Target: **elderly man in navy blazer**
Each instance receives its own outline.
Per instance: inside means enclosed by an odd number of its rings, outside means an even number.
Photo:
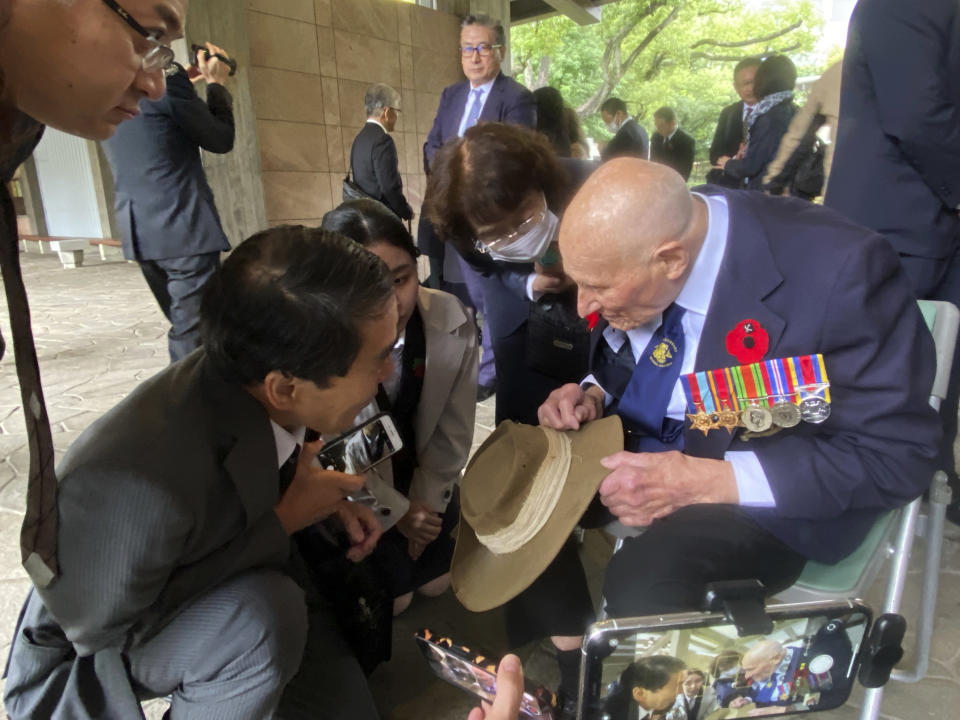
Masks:
[[[558,239],[567,274],[578,283],[580,315],[598,313],[602,319],[593,330],[592,384],[568,384],[554,391],[539,411],[541,424],[558,429],[576,428],[607,412],[619,414],[626,430],[625,450],[600,461],[608,473],[598,488],[601,502],[624,525],[647,528],[639,537],[629,538],[607,567],[604,594],[612,617],[697,609],[707,582],[757,578],[773,593],[793,584],[808,559],[833,564],[857,548],[880,513],[918,497],[930,482],[940,434],[937,415],[927,402],[935,373],[935,349],[899,261],[884,238],[826,209],[800,201],[708,187],[703,193],[690,193],[678,173],[660,164],[620,158],[597,169],[567,208]],[[776,425],[734,412],[727,422],[717,410],[733,409],[735,396],[768,407],[767,397],[785,413]],[[713,371],[771,361],[741,384]],[[539,616],[549,616],[550,597],[567,598],[570,592],[539,588]],[[782,358],[795,358],[796,381],[780,374]],[[815,389],[791,394],[790,388],[826,382],[830,397]],[[580,647],[574,638],[559,640],[561,651]]]
[[[505,54],[506,37],[502,23],[485,15],[467,15],[461,26],[460,49],[463,72],[467,79],[444,89],[433,125],[423,149],[425,171],[429,176],[434,155],[444,144],[463,135],[466,130],[480,122],[501,122],[536,128],[536,104],[531,92],[501,71],[501,64]],[[435,279],[442,274],[443,247],[429,222],[421,219],[418,232],[418,243],[421,250],[431,258],[431,274]],[[479,378],[482,393],[487,394],[492,391],[495,375],[489,332],[484,332]],[[461,259],[460,266],[473,305],[479,313],[486,315],[484,293],[475,269]]]

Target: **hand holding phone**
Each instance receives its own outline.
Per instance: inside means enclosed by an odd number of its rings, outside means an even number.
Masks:
[[[516,720],[520,711],[524,689],[524,681],[522,665],[518,657],[512,654],[508,654],[502,658],[497,668],[496,681],[496,696],[492,705],[486,702],[482,702],[482,708],[476,708],[471,711],[467,720]]]
[[[363,478],[334,470],[324,469],[315,462],[316,456],[323,446],[323,440],[304,444],[298,459],[294,478],[274,509],[287,533],[292,534],[329,516],[337,509],[337,505],[349,495],[362,490]]]

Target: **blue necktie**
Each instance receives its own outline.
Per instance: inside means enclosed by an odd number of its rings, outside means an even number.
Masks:
[[[620,399],[617,410],[630,434],[641,436],[644,440],[630,449],[637,451],[651,451],[669,449],[682,449],[682,434],[683,422],[665,417],[672,392],[679,378],[684,352],[684,337],[681,321],[685,309],[672,303],[664,312],[661,325],[654,333],[639,360],[629,382]]]
[[[471,91],[471,105],[464,128],[465,131],[477,124],[481,110],[481,98],[483,90],[480,87]]]

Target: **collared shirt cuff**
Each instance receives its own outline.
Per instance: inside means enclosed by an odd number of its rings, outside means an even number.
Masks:
[[[526,294],[528,299],[534,302],[538,302],[540,298],[542,298],[545,293],[540,291],[535,291],[533,287],[536,277],[536,273],[529,273],[526,279]]]
[[[739,496],[739,504],[743,506],[774,508],[776,504],[768,479],[755,453],[750,451],[725,452],[724,460],[730,462],[733,467]]]
[[[586,390],[590,385],[594,385],[603,389],[595,377],[592,373],[586,376],[579,384],[582,389]],[[613,396],[608,393],[604,390],[604,407],[609,406],[613,399]]]

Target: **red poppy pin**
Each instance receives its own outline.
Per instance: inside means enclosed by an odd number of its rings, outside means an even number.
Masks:
[[[726,350],[735,357],[740,364],[747,364],[757,362],[762,359],[769,349],[769,337],[767,332],[755,319],[745,319],[737,324],[726,336]]]
[[[587,315],[585,319],[587,320],[588,330],[592,331],[595,328],[599,321],[599,312],[592,312]]]
[[[413,362],[413,370],[415,377],[419,380],[423,380],[425,372],[425,361],[419,358],[415,358]]]

